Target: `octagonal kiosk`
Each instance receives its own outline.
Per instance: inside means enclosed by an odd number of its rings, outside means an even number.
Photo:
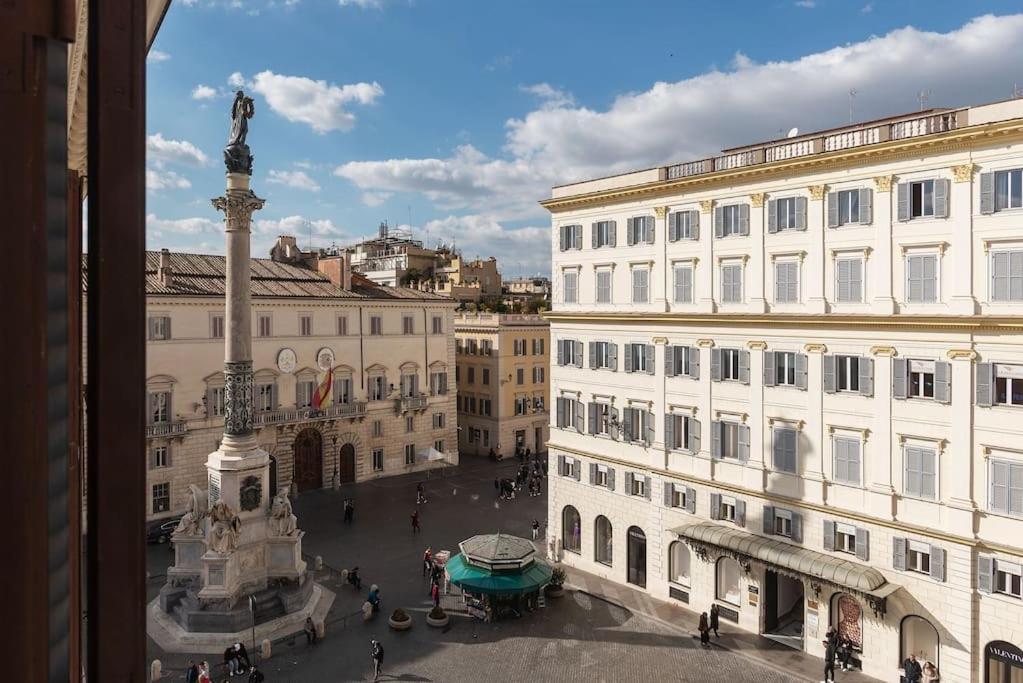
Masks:
[[[551,581],[552,568],[542,560],[536,558],[534,544],[526,539],[499,533],[472,537],[458,544],[461,552],[447,560],[445,569],[448,582],[462,590],[463,600],[470,615],[481,620],[490,621],[510,617],[517,617],[538,607],[541,591]]]

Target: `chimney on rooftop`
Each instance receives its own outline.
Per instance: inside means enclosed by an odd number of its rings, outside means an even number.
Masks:
[[[168,249],[162,248],[160,254],[158,276],[161,283],[166,287],[171,287],[173,283],[173,271],[170,262],[170,253]]]
[[[342,290],[350,291],[352,287],[352,277],[351,254],[347,249],[343,251],[342,260]]]
[[[276,244],[272,248],[270,254],[272,260],[281,263],[298,264],[302,259],[302,253],[297,245],[296,238],[291,235],[282,235],[277,238]]]

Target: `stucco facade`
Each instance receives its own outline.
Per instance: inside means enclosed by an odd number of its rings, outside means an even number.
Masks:
[[[986,681],[986,659],[997,643],[1023,643],[1023,607],[1018,577],[1023,556],[1023,429],[1018,425],[1023,405],[1023,324],[1023,202],[1016,184],[1023,175],[1023,101],[929,112],[735,150],[716,158],[557,188],[545,204],[553,213],[552,414],[549,511],[555,554],[564,561],[702,612],[719,603],[723,619],[820,656],[829,623],[855,639],[864,672],[889,681],[910,651],[936,663],[944,680]]]
[[[546,452],[549,419],[547,403],[550,359],[549,324],[539,315],[457,313],[454,319],[457,363],[459,446],[464,454],[487,456],[491,449],[505,457],[513,455],[517,446],[535,452]]]

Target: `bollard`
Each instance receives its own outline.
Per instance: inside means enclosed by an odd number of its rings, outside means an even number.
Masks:
[[[316,555],[314,561],[314,567],[316,571],[322,570],[323,566],[323,559],[321,555]]]
[[[265,660],[271,658],[271,641],[268,639],[264,639],[261,643],[261,659]]]
[[[157,681],[161,679],[162,675],[162,665],[160,659],[154,659],[151,665],[151,681]]]
[[[322,640],[325,635],[325,621],[322,619],[314,619],[314,625],[316,636],[318,640]]]

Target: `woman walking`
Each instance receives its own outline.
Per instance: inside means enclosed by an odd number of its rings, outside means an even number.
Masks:
[[[710,643],[710,629],[708,621],[708,614],[704,611],[700,616],[698,628],[700,634],[701,646],[704,647],[708,647]]]

